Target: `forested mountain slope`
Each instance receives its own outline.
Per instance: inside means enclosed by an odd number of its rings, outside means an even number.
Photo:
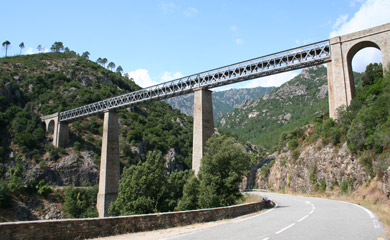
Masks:
[[[94,185],[98,183],[103,114],[89,117],[70,123],[70,142],[67,148],[54,148],[51,144],[51,135],[45,132],[45,128],[39,117],[41,116],[69,109],[121,94],[140,89],[132,80],[112,71],[73,52],[53,52],[22,56],[0,58],[0,206],[18,206],[20,211],[14,209],[14,218],[22,220],[61,217],[62,213],[58,207],[49,206],[35,194],[49,185],[62,186],[70,185],[81,186]],[[158,150],[162,152],[168,171],[189,169],[191,165],[192,139],[192,119],[162,101],[156,101],[138,105],[130,109],[119,109],[120,125],[120,152],[121,167],[128,166],[144,161],[147,151]],[[29,205],[18,201],[26,198],[30,200]],[[2,214],[0,208],[0,215],[9,220],[6,213]],[[55,213],[44,216],[51,211]],[[20,209],[23,204],[26,209]],[[4,198],[3,193],[9,198]],[[40,211],[36,210],[39,205]]]
[[[227,113],[238,107],[246,102],[256,99],[273,90],[275,87],[255,87],[257,88],[237,89],[231,89],[223,91],[216,91],[212,93],[213,109],[214,121],[217,121],[222,116]],[[165,101],[175,108],[188,115],[189,116],[193,116],[193,105],[194,99],[193,94],[186,94],[188,95],[179,96],[172,98],[166,99]]]
[[[303,69],[301,73],[297,76],[271,92],[264,95],[263,97],[247,103],[232,111],[223,116],[216,125],[219,130],[228,132],[254,144],[258,145],[267,149],[271,149],[277,147],[279,136],[284,132],[299,128],[311,122],[317,116],[325,115],[328,110],[327,79],[327,69],[323,66],[317,66],[311,68]],[[358,83],[360,74],[355,74],[355,79]]]

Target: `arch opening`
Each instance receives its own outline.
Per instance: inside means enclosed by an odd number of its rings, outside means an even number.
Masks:
[[[51,134],[55,133],[54,132],[55,121],[54,120],[50,120],[50,121],[47,126],[47,132],[49,132]]]
[[[352,96],[353,98],[356,94],[356,88],[361,87],[362,83],[361,79],[362,75],[365,71],[367,66],[372,63],[382,63],[382,54],[381,50],[377,44],[373,42],[369,41],[362,41],[353,46],[348,52],[347,57],[348,70],[350,81]]]

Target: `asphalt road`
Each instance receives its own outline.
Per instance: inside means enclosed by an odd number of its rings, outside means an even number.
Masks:
[[[217,226],[166,238],[166,240],[181,239],[191,240],[192,239],[219,239],[224,240],[231,239],[274,240],[283,239],[338,240],[378,240],[387,239],[382,225],[374,214],[369,210],[357,205],[345,202],[325,199],[294,196],[281,194],[269,193],[253,193],[270,198],[277,204],[275,208],[270,209],[253,216]]]

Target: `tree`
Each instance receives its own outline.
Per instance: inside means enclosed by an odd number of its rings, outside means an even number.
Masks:
[[[105,66],[105,65],[107,62],[108,61],[107,58],[103,58],[102,60],[101,58],[101,63],[103,66],[104,68]]]
[[[96,61],[96,63],[101,64],[102,64],[102,58],[99,57]]]
[[[366,68],[365,72],[362,77],[362,86],[371,85],[373,84],[376,79],[383,78],[383,71],[382,64],[380,63],[370,63],[370,64],[366,66]]]
[[[123,68],[119,65],[116,70],[117,73],[122,73],[123,72]]]
[[[123,215],[136,214],[151,213],[161,211],[166,211],[166,203],[164,198],[166,195],[166,188],[168,179],[166,174],[165,161],[160,151],[147,152],[146,160],[143,164],[142,162],[124,169],[119,186],[119,193],[116,201],[111,205],[109,210],[111,215]]]
[[[91,54],[87,51],[83,53],[81,57],[88,60],[90,55]]]
[[[108,64],[108,67],[112,72],[113,68],[115,68],[115,63],[111,62]]]
[[[42,47],[41,45],[38,45],[37,49],[39,53],[41,53],[43,48]]]
[[[4,46],[6,50],[5,57],[7,57],[8,46],[12,43],[7,40],[2,43],[3,48]]]
[[[242,180],[242,177],[249,168],[250,160],[250,155],[243,153],[231,137],[223,136],[213,136],[207,141],[205,157],[202,160],[202,165],[199,172],[199,198],[198,203],[200,208],[205,208],[225,206],[235,204],[242,196],[239,190],[239,185]]]
[[[22,53],[22,49],[25,48],[24,42],[22,42],[19,44],[20,50],[20,56]]]
[[[199,184],[199,182],[198,178],[194,175],[192,175],[188,180],[184,186],[183,191],[183,195],[181,199],[179,201],[176,208],[174,209],[179,211],[182,210],[190,210],[197,209],[198,207]]]
[[[54,52],[60,52],[64,50],[64,46],[62,42],[54,42],[54,43],[51,48],[51,51]]]

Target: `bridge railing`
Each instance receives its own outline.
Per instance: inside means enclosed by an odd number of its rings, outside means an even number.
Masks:
[[[60,113],[60,121],[69,121],[86,116],[113,109],[127,107],[142,102],[159,99],[167,98],[188,93],[197,88],[212,88],[249,80],[270,75],[325,63],[330,61],[330,51],[329,40],[323,41],[260,57],[241,62],[215,69],[187,76],[139,90],[86,105],[66,111]]]

